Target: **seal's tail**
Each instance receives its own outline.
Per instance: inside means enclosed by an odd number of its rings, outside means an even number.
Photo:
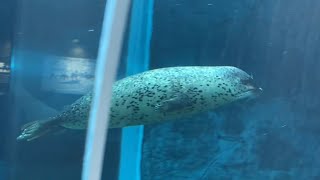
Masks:
[[[38,138],[44,135],[52,132],[57,130],[56,126],[53,125],[52,120],[48,120],[44,121],[36,121],[30,122],[26,124],[21,127],[21,133],[17,138],[18,141],[24,141],[22,140],[30,141]]]

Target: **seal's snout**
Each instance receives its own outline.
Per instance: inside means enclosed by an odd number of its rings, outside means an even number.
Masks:
[[[262,93],[263,91],[263,89],[256,84],[253,80],[253,78],[248,78],[250,79],[243,80],[241,81],[243,85],[245,85],[248,90],[253,92],[258,95]]]

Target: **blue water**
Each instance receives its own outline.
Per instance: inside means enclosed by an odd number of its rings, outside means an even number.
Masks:
[[[289,180],[320,179],[320,162],[317,157],[320,150],[320,145],[318,140],[320,125],[318,121],[320,104],[318,91],[320,78],[319,48],[320,26],[318,22],[320,2],[313,0],[300,1],[296,0],[264,0],[201,0],[197,1],[165,0],[154,0],[152,27],[151,35],[149,68],[153,69],[162,67],[194,65],[230,65],[238,67],[253,75],[255,82],[264,89],[263,95],[254,101],[246,104],[235,104],[196,117],[191,120],[144,126],[142,147],[140,175],[142,180],[258,180],[270,179]],[[94,66],[97,54],[105,0],[67,0],[62,3],[58,1],[13,1],[5,0],[0,7],[0,22],[3,28],[0,29],[0,61],[8,61],[11,65],[10,84],[1,83],[0,101],[1,125],[0,134],[0,180],[19,180],[76,180],[80,179],[85,141],[85,131],[68,131],[44,137],[35,141],[18,143],[15,139],[21,125],[32,120],[45,119],[56,114],[91,88],[93,80]],[[121,129],[109,131],[103,175],[105,179],[117,179],[119,174],[124,172],[119,169],[121,146]],[[124,77],[128,71],[133,72],[127,60],[129,33],[136,26],[132,25],[127,28],[126,40],[124,44],[118,78]],[[7,54],[3,50],[8,41],[10,45],[11,53]],[[137,44],[137,48],[144,48],[145,44],[141,45]],[[142,68],[148,65],[140,64]]]

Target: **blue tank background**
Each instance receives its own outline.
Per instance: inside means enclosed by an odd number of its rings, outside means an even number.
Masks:
[[[317,157],[320,145],[318,139],[320,127],[319,118],[319,66],[319,48],[320,26],[317,20],[320,2],[313,0],[302,1],[296,0],[271,1],[248,0],[235,1],[229,0],[203,1],[174,1],[164,0],[155,2],[154,26],[151,57],[151,68],[182,65],[231,65],[239,67],[252,74],[257,82],[264,90],[264,94],[253,105],[245,106],[230,106],[183,123],[179,122],[153,126],[145,128],[143,153],[142,172],[144,180],[154,179],[215,179],[219,180],[226,179],[279,179],[283,180],[288,179],[300,180],[305,179],[320,179],[319,168],[320,162]]]
[[[319,154],[319,99],[318,91],[319,77],[319,40],[320,34],[318,21],[320,1],[312,0],[284,0],[280,1],[272,0],[265,1],[259,0],[205,0],[191,1],[169,0],[155,0],[153,34],[151,45],[151,69],[162,67],[184,65],[233,65],[253,74],[255,79],[264,90],[263,96],[250,106],[231,106],[198,117],[190,121],[150,126],[145,126],[141,168],[142,179],[218,179],[320,179],[318,154]],[[64,40],[75,35],[83,38],[89,53],[86,57],[95,58],[99,36],[99,31],[93,37],[86,37],[87,27],[93,24],[98,31],[101,21],[104,1],[69,0],[63,2],[63,7],[59,1],[29,1],[16,8],[22,8],[28,33],[24,36],[26,44],[19,44],[20,49],[28,47],[28,51],[17,51],[13,56],[25,57],[16,59],[16,71],[27,90],[53,108],[61,108],[78,97],[74,95],[43,94],[37,90],[37,65],[46,54],[65,55],[68,46],[63,46]],[[80,175],[84,142],[84,132],[73,132],[60,136],[49,136],[35,142],[18,144],[12,140],[16,137],[20,123],[29,120],[28,112],[16,110],[17,105],[25,99],[13,99],[9,96],[0,96],[0,107],[2,123],[0,140],[2,144],[0,150],[0,179],[21,179],[25,180],[60,179],[79,179]],[[105,165],[105,176],[113,180],[117,177],[117,165],[112,164],[118,162],[120,131],[111,131],[107,145],[112,165]],[[1,29],[0,36],[9,36],[12,31],[10,17],[0,23],[11,26]],[[125,62],[122,63],[118,77],[124,77]],[[85,14],[86,18],[77,18]],[[38,32],[44,28],[47,32]]]

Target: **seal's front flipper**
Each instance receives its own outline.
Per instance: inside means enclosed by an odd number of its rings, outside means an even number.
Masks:
[[[22,140],[30,141],[38,138],[46,134],[56,131],[58,126],[54,126],[54,120],[48,120],[44,121],[34,121],[26,124],[21,128],[22,132],[17,138],[18,141],[24,141]]]
[[[178,94],[180,95],[176,95],[172,98],[171,99],[165,100],[159,103],[155,106],[156,110],[157,111],[165,113],[168,113],[177,111],[181,111],[187,108],[192,106],[192,102],[190,98],[187,95],[183,94]]]

